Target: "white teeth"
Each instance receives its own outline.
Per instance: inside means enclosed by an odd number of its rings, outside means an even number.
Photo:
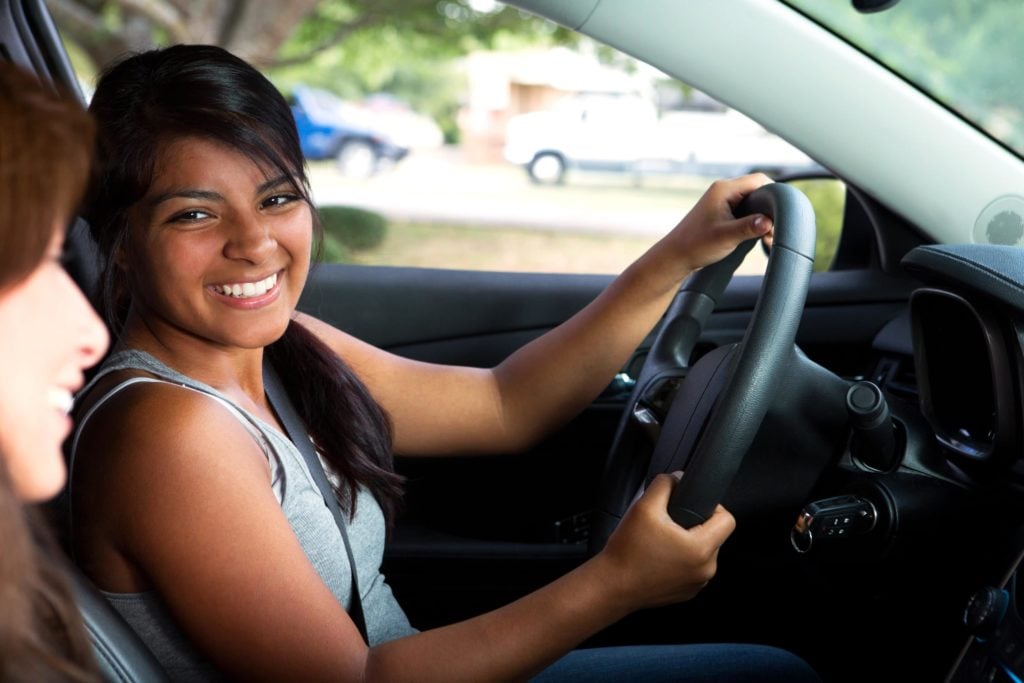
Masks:
[[[255,296],[260,296],[264,294],[275,286],[277,282],[277,274],[275,273],[261,281],[238,284],[214,285],[213,289],[221,294],[238,298],[247,298]]]
[[[66,389],[55,387],[51,387],[48,391],[48,403],[54,408],[58,410],[63,414],[67,415],[71,411],[73,404],[73,400],[72,393]]]

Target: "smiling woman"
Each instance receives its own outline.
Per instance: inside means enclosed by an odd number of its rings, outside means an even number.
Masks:
[[[90,156],[91,125],[78,103],[45,89],[32,77],[0,63],[0,179],[0,330],[0,377],[0,547],[0,681],[91,680],[93,668],[84,636],[48,536],[26,503],[47,500],[61,489],[66,478],[60,445],[72,427],[68,415],[72,392],[81,386],[83,369],[96,362],[107,348],[106,330],[60,264],[64,231],[84,187]]]

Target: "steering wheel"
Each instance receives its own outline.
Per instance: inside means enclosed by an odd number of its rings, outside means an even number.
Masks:
[[[598,552],[644,484],[659,473],[683,469],[684,475],[670,497],[669,514],[686,529],[706,520],[727,491],[777,393],[794,353],[794,344],[812,272],[815,243],[815,214],[805,195],[789,185],[774,182],[751,193],[734,212],[737,218],[759,212],[774,219],[774,238],[757,303],[741,342],[713,349],[690,368],[691,357],[707,321],[740,263],[758,239],[744,241],[730,256],[700,270],[687,279],[670,306],[632,390],[609,455],[596,513],[591,526],[590,551]],[[650,437],[656,438],[650,457]]]

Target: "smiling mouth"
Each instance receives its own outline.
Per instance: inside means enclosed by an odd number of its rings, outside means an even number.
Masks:
[[[64,415],[70,414],[73,404],[73,394],[71,390],[60,387],[50,387],[47,398],[49,405]]]
[[[275,287],[278,281],[278,273],[275,273],[261,280],[255,282],[235,283],[216,285],[212,285],[211,289],[215,292],[222,295],[240,299],[252,298],[262,296]]]

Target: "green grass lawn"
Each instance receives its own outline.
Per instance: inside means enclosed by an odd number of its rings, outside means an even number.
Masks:
[[[583,273],[618,273],[644,252],[656,239],[650,236],[614,236],[491,226],[481,227],[447,224],[391,221],[384,241],[375,249],[350,253],[348,262],[369,265],[385,265],[501,271]]]

